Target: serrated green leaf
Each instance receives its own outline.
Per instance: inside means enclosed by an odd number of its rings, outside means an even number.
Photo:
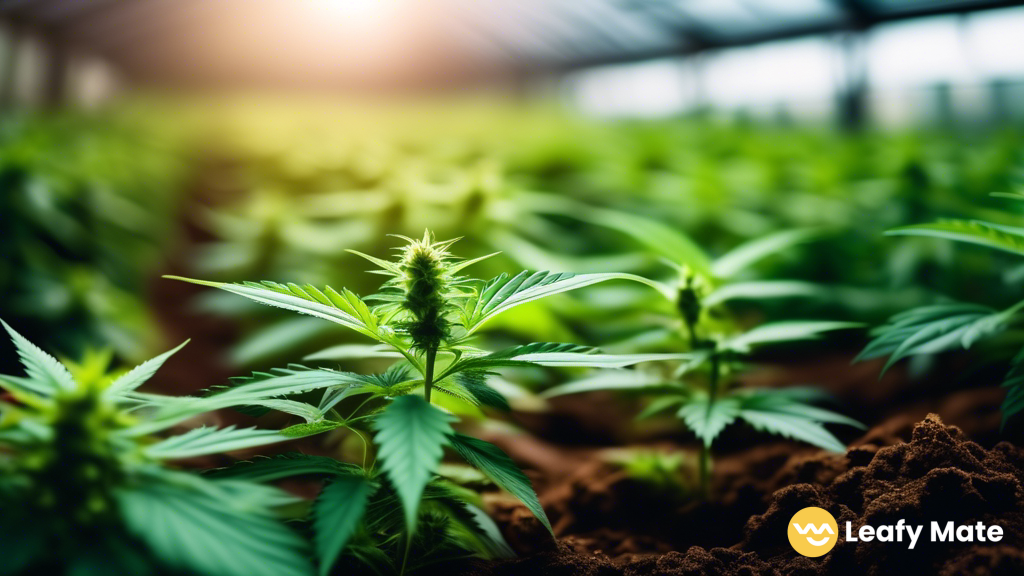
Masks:
[[[328,388],[365,387],[365,376],[325,369],[314,369],[293,365],[286,369],[275,369],[270,373],[255,373],[250,377],[231,378],[234,386],[212,391],[209,396],[200,398],[169,398],[147,419],[125,430],[123,434],[130,436],[138,436],[152,433],[169,428],[202,413],[218,409],[249,406],[265,408],[274,407],[289,410],[303,416],[313,416],[313,406],[301,409],[298,405],[279,399],[284,396]],[[132,393],[133,397],[140,395]]]
[[[52,395],[61,391],[73,391],[77,386],[68,370],[55,358],[46,353],[25,338],[1,319],[0,322],[12,338],[21,362],[25,368],[28,377],[35,385],[35,390],[46,395]]]
[[[537,272],[532,273],[525,271],[511,277],[503,274],[481,285],[476,295],[467,299],[461,306],[462,324],[468,334],[472,334],[486,322],[501,313],[523,304],[549,296],[612,280],[628,280],[645,284],[654,288],[667,297],[672,299],[671,290],[659,283],[637,275],[621,273],[605,273],[576,275],[568,273]]]
[[[262,416],[267,411],[272,410],[300,417],[306,420],[307,423],[318,421],[324,418],[324,412],[316,407],[301,401],[276,399],[254,401],[241,408],[235,408],[241,412],[256,417]]]
[[[986,222],[961,220],[945,220],[934,223],[913,225],[896,228],[886,231],[886,235],[899,235],[924,236],[947,239],[965,243],[975,244],[1020,255],[1024,254],[1024,235],[1020,234],[1020,229],[1013,229]]]
[[[497,485],[519,499],[553,535],[550,523],[533,489],[532,484],[511,458],[495,445],[466,435],[456,434],[451,439],[452,446],[468,463],[482,471]]]
[[[31,398],[41,396],[46,397],[52,394],[53,388],[51,384],[37,381],[31,378],[2,374],[0,374],[0,387],[4,388],[21,401],[27,401]]]
[[[805,442],[830,451],[842,453],[846,451],[846,446],[820,424],[812,420],[798,415],[770,410],[750,409],[743,409],[738,416],[756,429],[789,438]]]
[[[429,480],[435,473],[443,455],[443,447],[448,445],[454,432],[450,424],[456,418],[427,403],[421,396],[407,395],[395,399],[375,420],[373,426],[377,432],[375,440],[379,448],[378,458],[385,473],[400,497],[405,515],[407,533],[412,534],[415,530],[420,499]]]
[[[249,377],[235,377],[231,379],[232,385],[222,390],[216,390],[207,398],[219,405],[243,405],[257,401],[299,394],[325,388],[343,388],[365,384],[366,380],[364,375],[321,368],[309,368],[297,365],[289,365],[288,369],[276,368],[269,373],[254,373]]]
[[[1024,349],[1023,349],[1015,355],[1011,362],[1010,368],[1003,380],[1002,387],[1007,388],[1007,394],[1001,406],[1002,414],[1001,428],[1005,427],[1006,423],[1013,417],[1020,413],[1024,408]]]
[[[861,429],[866,429],[865,425],[854,419],[839,413],[809,404],[808,401],[821,400],[828,396],[818,389],[797,387],[796,388],[762,389],[747,389],[734,392],[735,396],[741,398],[744,410],[757,410],[797,416],[820,423],[833,424],[841,424]]]
[[[317,421],[297,424],[281,430],[280,434],[289,438],[299,438],[318,434],[336,429],[344,425],[343,423],[329,420]]]
[[[691,355],[686,353],[674,354],[626,354],[614,355],[597,353],[597,349],[572,344],[556,343],[534,343],[508,348],[489,354],[466,358],[454,364],[444,371],[443,378],[464,370],[483,370],[500,367],[519,367],[533,365],[560,367],[621,368],[646,362],[674,361],[691,359]]]
[[[894,352],[908,339],[932,323],[952,320],[962,325],[971,323],[986,316],[996,314],[996,310],[990,307],[972,304],[951,303],[918,307],[893,316],[888,324],[873,331],[874,337],[854,361],[858,361],[890,355]]]
[[[300,286],[293,284],[286,285],[268,281],[257,283],[250,282],[237,284],[203,281],[175,276],[163,276],[167,278],[212,287],[234,293],[264,304],[318,317],[341,325],[379,341],[383,341],[379,333],[376,318],[366,305],[353,293],[343,288],[340,293],[329,287],[322,291],[310,285]]]
[[[960,348],[967,349],[979,340],[1007,329],[1024,306],[1024,301],[999,312],[987,306],[955,303],[927,306],[905,312],[894,316],[887,325],[875,331],[873,339],[854,361],[889,355],[889,359],[882,370],[883,374],[896,362],[909,356],[938,353]]]
[[[229,576],[309,576],[314,572],[307,558],[307,545],[303,539],[275,519],[265,506],[241,500],[225,500],[223,493],[210,493],[166,482],[149,481],[133,488],[118,491],[116,495],[126,528],[136,537],[147,544],[154,553],[170,566],[199,573]]]
[[[196,428],[180,435],[168,438],[145,448],[145,453],[152,458],[165,459],[178,459],[243,449],[280,442],[291,439],[276,431],[251,428],[238,429],[232,426],[222,428],[204,427]]]
[[[115,380],[104,392],[108,396],[118,396],[133,391],[150,379],[169,358],[190,342],[187,340],[175,348],[156,357],[146,361],[132,369],[132,370]]]
[[[494,408],[506,411],[511,410],[507,399],[499,392],[490,386],[487,381],[493,374],[489,372],[480,370],[469,370],[458,373],[455,377],[457,383],[470,394],[477,404]]]
[[[506,541],[499,528],[494,521],[482,510],[476,506],[468,503],[462,503],[472,516],[478,530],[487,549],[489,557],[501,559],[514,558],[515,554]]]
[[[376,487],[374,483],[362,476],[341,476],[334,479],[325,486],[313,507],[314,544],[319,561],[321,576],[329,574],[332,568],[362,519],[369,498]]]
[[[355,465],[342,462],[330,457],[311,455],[293,452],[270,457],[258,456],[249,461],[240,461],[226,468],[213,469],[204,473],[205,477],[244,480],[255,482],[268,482],[285,478],[309,475],[336,476],[350,474],[362,475],[362,469]]]
[[[718,398],[713,402],[709,402],[709,398],[705,395],[688,398],[677,412],[677,416],[683,419],[689,429],[693,431],[697,437],[701,439],[706,447],[710,447],[717,436],[727,426],[736,420],[740,413],[740,399],[730,397]]]

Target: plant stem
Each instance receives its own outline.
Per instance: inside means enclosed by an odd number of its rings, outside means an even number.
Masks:
[[[411,547],[411,534],[406,533],[406,544],[403,556],[402,563],[400,570],[399,576],[404,576],[408,559],[410,553]]]
[[[434,365],[437,352],[436,348],[427,349],[426,356],[426,364],[424,372],[424,397],[428,404],[431,402],[431,393],[433,381]]]
[[[710,341],[709,343],[712,348],[712,352],[710,360],[710,368],[708,394],[708,405],[707,409],[709,414],[717,398],[717,394],[720,377],[721,365],[716,342]],[[700,488],[702,497],[706,499],[710,496],[710,466],[711,462],[710,447],[706,443],[702,443],[700,457]]]
[[[696,334],[696,330],[694,324],[685,319],[684,320],[684,325],[686,328],[689,344],[690,350],[696,350],[700,343],[698,341]]]

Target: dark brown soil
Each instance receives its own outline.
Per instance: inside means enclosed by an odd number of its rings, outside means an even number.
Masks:
[[[1024,451],[1004,441],[987,450],[969,439],[959,427],[944,424],[934,413],[912,427],[905,417],[896,417],[871,430],[842,456],[784,445],[763,446],[718,463],[716,495],[711,502],[675,505],[642,489],[611,466],[578,453],[565,462],[588,462],[560,480],[541,485],[539,490],[560,538],[553,543],[536,521],[520,507],[500,501],[493,506],[510,542],[522,557],[502,563],[479,563],[467,575],[619,575],[660,574],[714,575],[795,574],[1024,574],[1024,488]],[[817,560],[800,556],[789,546],[785,530],[792,515],[810,505],[826,509],[839,521],[841,537],[848,520],[856,531],[862,524],[881,525],[903,519],[910,525],[925,524],[925,533],[913,551],[905,543],[849,542],[842,538],[831,552]],[[933,543],[926,541],[931,521],[949,522],[1003,526],[1005,536],[1000,543]],[[544,454],[537,446],[524,446],[522,451]]]

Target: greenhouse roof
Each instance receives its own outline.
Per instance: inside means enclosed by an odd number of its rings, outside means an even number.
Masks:
[[[312,81],[333,84],[356,83],[441,83],[461,79],[568,69],[678,55],[811,34],[867,29],[879,23],[931,15],[958,13],[1021,4],[994,0],[521,0],[516,2],[459,0],[435,0],[431,2],[364,0],[9,0],[0,4],[0,14],[14,26],[36,30],[55,45],[87,49],[117,64],[128,77],[142,81],[165,81],[180,84],[211,84],[251,80]]]

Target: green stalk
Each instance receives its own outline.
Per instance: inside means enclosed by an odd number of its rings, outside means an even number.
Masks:
[[[709,342],[713,348],[710,363],[709,385],[708,392],[708,412],[710,412],[716,400],[720,376],[721,366],[717,351],[717,344],[714,342]],[[700,490],[703,498],[707,499],[710,495],[710,472],[711,460],[710,447],[706,443],[702,443],[700,458]]]
[[[433,381],[435,359],[437,352],[436,348],[427,349],[426,358],[426,364],[424,372],[424,397],[428,404],[431,402],[431,393]]]
[[[686,329],[690,350],[696,350],[699,344],[696,333],[696,328],[694,324],[690,322],[686,319],[684,319],[684,325]]]

